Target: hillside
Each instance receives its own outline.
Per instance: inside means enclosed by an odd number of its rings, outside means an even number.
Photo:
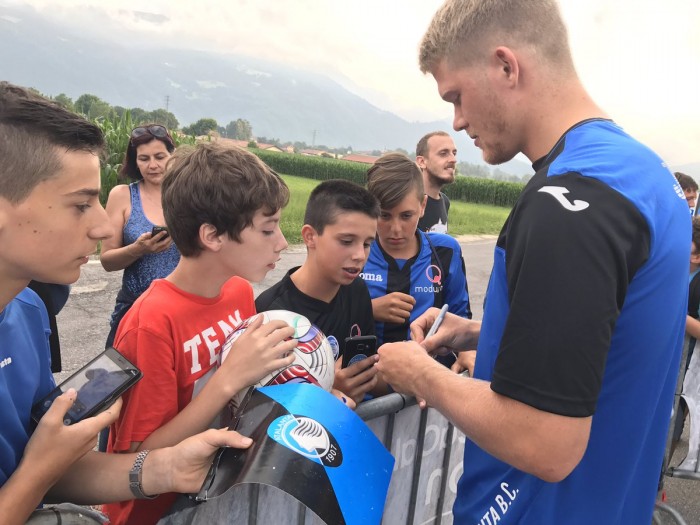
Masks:
[[[0,6],[0,61],[3,79],[35,88],[48,95],[66,94],[74,99],[85,93],[94,94],[113,105],[150,110],[165,106],[166,96],[169,108],[184,126],[203,117],[213,117],[222,125],[238,118],[248,119],[255,134],[285,141],[301,141],[335,147],[351,146],[356,150],[379,150],[399,148],[414,152],[417,140],[425,133],[438,129],[450,131],[451,121],[409,122],[394,114],[376,107],[325,76],[247,57],[193,50],[153,48],[145,51],[129,47],[127,40],[116,42],[107,38],[86,37],[72,28],[61,26],[26,6]],[[461,161],[482,165],[481,153],[464,134],[454,134]],[[515,160],[498,167],[503,171],[521,176],[532,171],[528,164]],[[447,118],[451,109],[445,105]]]

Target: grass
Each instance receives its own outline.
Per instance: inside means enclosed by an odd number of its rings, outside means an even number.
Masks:
[[[449,215],[449,231],[451,235],[478,234],[498,234],[510,211],[508,208],[461,202],[452,200]],[[320,181],[295,176],[281,175],[290,189],[291,195],[289,205],[282,211],[281,228],[289,244],[298,244],[302,243],[300,230],[303,224],[303,217],[310,192]]]
[[[468,234],[498,234],[510,212],[510,208],[494,206],[483,204],[476,204],[452,200],[449,213],[449,233],[454,236]]]

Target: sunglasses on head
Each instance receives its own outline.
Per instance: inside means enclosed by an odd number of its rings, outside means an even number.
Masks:
[[[151,134],[153,137],[160,138],[169,138],[169,134],[167,130],[164,126],[160,125],[152,125],[148,126],[141,126],[134,128],[131,132],[131,138],[134,139],[141,137],[147,134]]]

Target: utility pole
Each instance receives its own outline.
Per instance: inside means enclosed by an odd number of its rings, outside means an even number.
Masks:
[[[314,129],[312,132],[312,147],[315,147],[315,143],[317,130]]]
[[[167,95],[165,97],[165,107],[166,111],[169,111],[169,101],[170,97],[171,96]]]

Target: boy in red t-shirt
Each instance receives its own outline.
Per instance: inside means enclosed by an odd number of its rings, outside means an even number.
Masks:
[[[219,414],[234,395],[273,371],[291,364],[296,340],[286,341],[295,331],[281,320],[262,324],[262,318],[255,321],[233,345],[228,357],[220,366],[218,357],[225,339],[241,321],[255,313],[253,290],[248,281],[260,281],[273,267],[288,244],[279,228],[280,212],[289,200],[289,191],[282,179],[254,155],[238,147],[229,147],[216,143],[203,143],[195,148],[177,152],[169,164],[162,188],[162,205],[169,232],[182,255],[180,261],[168,278],[155,280],[134,304],[119,326],[114,346],[143,371],[143,379],[124,396],[124,405],[118,420],[111,426],[108,452],[124,452],[169,446],[212,425],[219,426]],[[105,510],[114,525],[156,523],[174,501],[175,494],[165,494],[154,500],[142,500],[106,505]]]

